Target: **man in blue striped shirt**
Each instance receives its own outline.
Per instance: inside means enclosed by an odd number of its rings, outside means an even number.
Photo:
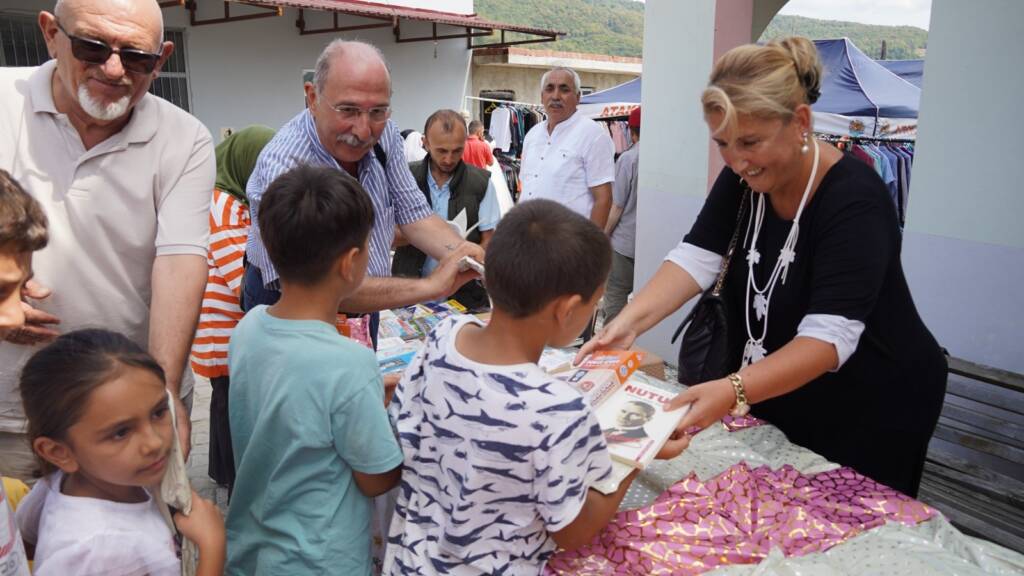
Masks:
[[[259,201],[265,190],[276,177],[300,164],[333,166],[358,179],[371,197],[376,215],[369,242],[370,258],[367,277],[359,290],[342,304],[343,312],[371,312],[447,297],[476,275],[470,271],[460,272],[458,262],[466,254],[483,262],[483,251],[477,244],[466,242],[433,211],[416,184],[404,156],[404,144],[396,125],[390,119],[391,80],[384,58],[376,47],[362,42],[335,40],[324,49],[317,61],[313,83],[305,84],[308,107],[283,126],[261,153],[246,190],[252,213],[252,226],[246,249],[249,266],[245,274],[243,306],[247,310],[259,304],[271,304],[279,298],[277,275],[263,244],[258,224]],[[404,239],[441,262],[435,271],[427,278],[390,278],[390,249],[397,225]]]

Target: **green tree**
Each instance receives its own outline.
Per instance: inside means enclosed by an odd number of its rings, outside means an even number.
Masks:
[[[484,18],[504,22],[563,31],[567,34],[556,42],[526,45],[530,48],[638,57],[642,57],[644,4],[633,0],[494,0],[475,0],[476,11]],[[887,59],[912,59],[922,57],[927,45],[927,31],[908,26],[877,26],[847,22],[820,20],[788,15],[777,15],[759,40],[763,41],[794,35],[801,35],[813,39],[822,39],[846,37],[872,58],[880,58],[882,40],[887,41]],[[505,35],[509,39],[516,39],[517,35]]]

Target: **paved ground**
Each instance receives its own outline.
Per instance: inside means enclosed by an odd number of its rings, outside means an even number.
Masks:
[[[210,428],[209,411],[210,401],[212,390],[209,380],[196,375],[195,382],[192,416],[192,450],[188,463],[190,480],[194,489],[203,497],[217,502],[223,513],[227,510],[227,490],[218,486],[208,477],[209,433]]]

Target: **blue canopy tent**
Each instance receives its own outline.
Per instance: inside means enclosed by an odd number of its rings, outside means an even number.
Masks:
[[[898,76],[920,88],[922,86],[924,67],[924,59],[918,59],[916,60],[882,60],[876,61],[881,65]]]
[[[639,77],[616,86],[583,96],[580,100],[578,108],[584,115],[594,118],[607,118],[628,116],[629,112],[641,103],[641,79]]]
[[[825,72],[821,89],[821,97],[813,107],[815,111],[854,116],[870,116],[882,118],[917,118],[920,97],[920,89],[897,76],[863,53],[847,38],[831,40],[819,40],[815,41]]]
[[[844,135],[884,136],[895,132],[904,135],[915,131],[920,99],[920,88],[901,78],[864,54],[847,38],[814,41],[825,71],[821,84],[821,98],[813,105],[817,130]]]
[[[911,137],[915,133],[921,89],[898,76],[864,54],[847,38],[815,41],[824,69],[820,98],[814,106],[816,131],[846,136]],[[623,84],[584,96],[580,101],[579,110],[591,118],[625,117],[632,108],[641,104],[641,77]]]

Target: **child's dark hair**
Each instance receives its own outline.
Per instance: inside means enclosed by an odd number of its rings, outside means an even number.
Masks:
[[[164,382],[164,371],[154,359],[137,344],[119,333],[97,329],[85,329],[64,334],[32,356],[21,371],[19,387],[23,406],[28,423],[28,435],[30,443],[40,436],[62,441],[66,439],[67,430],[79,420],[92,392],[101,385],[114,379],[125,366],[148,370]],[[40,459],[45,473],[53,471],[52,465]]]
[[[556,202],[538,199],[520,203],[502,218],[487,248],[485,283],[494,307],[518,318],[536,313],[558,296],[579,295],[587,301],[606,280],[611,264],[611,246],[605,233],[589,220]]]
[[[259,202],[258,213],[259,230],[271,261],[283,280],[308,285],[320,281],[339,257],[352,248],[362,248],[373,224],[375,215],[371,200],[359,182],[350,176],[334,168],[301,165],[283,174],[271,183]]]
[[[22,252],[33,252],[46,246],[48,240],[47,229],[47,219],[42,208],[36,200],[30,196],[8,172],[0,169],[0,249]]]

